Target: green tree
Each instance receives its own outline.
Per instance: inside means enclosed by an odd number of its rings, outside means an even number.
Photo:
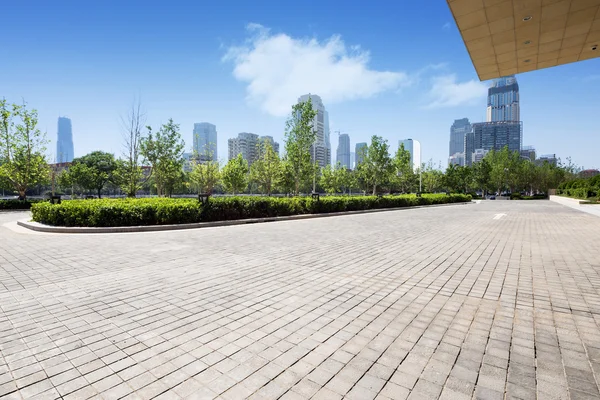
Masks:
[[[393,173],[394,167],[389,152],[389,146],[386,140],[379,136],[374,135],[371,139],[371,142],[364,153],[364,158],[362,163],[360,163],[357,169],[359,174],[364,181],[366,186],[371,190],[373,195],[377,195],[377,188],[388,183]]]
[[[100,199],[102,191],[108,183],[115,180],[115,174],[117,164],[113,155],[102,151],[94,151],[84,156],[74,159],[69,169],[70,179],[77,185],[86,190],[96,191]]]
[[[36,109],[28,110],[25,104],[21,105],[9,104],[3,98],[0,102],[0,181],[17,191],[20,199],[25,200],[27,189],[48,182],[50,170],[45,155],[47,142],[46,135],[37,128],[38,117]]]
[[[481,190],[483,196],[485,196],[487,192],[490,188],[491,174],[491,166],[489,162],[488,158],[484,157],[481,161],[475,164],[471,167],[473,170],[473,181],[477,188]]]
[[[248,162],[243,158],[241,152],[238,156],[230,160],[223,169],[222,174],[222,180],[226,190],[234,195],[242,192],[247,188],[248,182]]]
[[[211,196],[215,187],[218,183],[221,175],[219,163],[217,161],[213,161],[213,156],[206,157],[206,161],[200,162],[197,153],[192,162],[192,171],[189,176],[190,182],[197,189],[198,193],[206,194]]]
[[[423,171],[422,174],[422,184],[425,192],[433,193],[441,190],[444,185],[444,176],[441,170],[435,168],[433,164],[433,160],[430,160],[427,164],[423,163],[422,166]]]
[[[257,160],[253,162],[250,168],[250,173],[251,181],[256,183],[263,194],[270,196],[282,172],[281,169],[281,162],[278,155],[274,150],[269,141],[263,140],[258,145],[258,152],[259,156]]]
[[[183,180],[183,175],[182,171],[184,162],[183,155],[184,145],[179,132],[179,125],[174,123],[171,118],[167,123],[162,125],[155,135],[150,126],[147,127],[148,131],[148,135],[140,143],[140,152],[151,165],[151,175],[153,175],[158,195],[161,196],[171,195],[176,186]]]
[[[315,172],[314,167],[311,162],[310,146],[314,144],[316,137],[316,132],[313,128],[313,122],[316,115],[317,111],[313,109],[312,102],[309,96],[308,101],[299,103],[292,106],[292,112],[286,123],[285,140],[286,163],[287,171],[294,182],[294,195],[298,195],[301,189]]]
[[[143,139],[142,135],[142,131],[145,121],[145,114],[142,112],[139,100],[134,100],[128,113],[125,117],[121,117],[121,121],[124,131],[123,137],[124,141],[124,159],[118,162],[117,166],[115,183],[118,183],[122,190],[129,197],[135,197],[137,192],[143,187],[143,174],[141,166],[141,154],[140,147]]]
[[[282,192],[288,194],[295,193],[296,183],[294,175],[294,170],[292,164],[286,156],[284,156],[281,161],[279,178],[277,181],[277,188]]]
[[[446,186],[449,191],[454,192],[459,192],[461,189],[460,166],[453,164],[449,164],[445,172],[444,179],[444,186]]]
[[[338,162],[336,165],[336,169],[335,171],[337,180],[340,188],[343,193],[349,192],[354,185],[355,187],[354,176],[353,172]]]
[[[325,191],[329,194],[335,194],[340,192],[341,190],[337,175],[335,169],[330,166],[332,165],[327,165],[321,169],[320,184]]]
[[[417,177],[415,173],[412,165],[410,152],[404,148],[404,144],[401,144],[392,161],[394,170],[392,183],[393,187],[398,189],[401,193],[410,193],[415,186],[417,181]]]

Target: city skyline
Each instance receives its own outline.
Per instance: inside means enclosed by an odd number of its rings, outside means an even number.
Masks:
[[[120,120],[134,98],[140,98],[147,117],[146,123],[156,128],[170,118],[180,125],[187,151],[192,151],[190,132],[194,122],[208,121],[218,126],[218,160],[227,160],[227,139],[240,132],[258,132],[282,143],[286,116],[299,95],[317,92],[328,110],[330,130],[348,133],[355,142],[369,142],[373,133],[387,139],[393,153],[400,138],[417,137],[423,144],[423,160],[448,160],[448,124],[457,118],[486,122],[488,82],[480,82],[447,5],[424,7],[409,2],[366,8],[335,1],[320,4],[320,13],[309,12],[311,7],[289,4],[282,8],[270,0],[254,5],[239,3],[234,7],[205,4],[201,11],[212,15],[201,30],[195,29],[200,5],[149,6],[143,21],[135,17],[144,3],[133,1],[123,4],[110,0],[96,4],[59,2],[54,4],[33,0],[26,5],[16,2],[5,4],[6,28],[13,35],[5,50],[21,62],[5,64],[0,78],[1,96],[14,103],[23,100],[39,111],[39,128],[48,133],[50,159],[55,159],[56,115],[69,115],[73,121],[77,157],[98,149],[122,155],[122,131]],[[600,89],[600,59],[591,60],[517,75],[521,89],[528,88],[519,97],[521,120],[525,121],[526,142],[535,144],[538,154],[555,153],[564,161],[570,155],[576,164],[589,168],[600,166],[594,149],[600,147],[597,123],[594,116],[600,104],[595,95]],[[80,24],[68,24],[58,29],[52,21],[65,19],[79,21],[83,16],[94,15]],[[160,40],[146,41],[158,25],[165,27]],[[348,18],[335,18],[342,6],[347,12]],[[331,148],[337,148],[336,134],[332,136]],[[435,44],[436,52],[422,52]],[[562,140],[566,131],[574,140]]]

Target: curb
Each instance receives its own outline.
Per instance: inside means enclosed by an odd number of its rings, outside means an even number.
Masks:
[[[287,216],[258,218],[235,220],[204,222],[184,224],[158,225],[136,226],[108,227],[65,227],[51,226],[31,221],[17,221],[17,225],[37,232],[56,233],[69,233],[73,234],[82,233],[120,233],[143,232],[165,231],[227,226],[271,222],[308,219],[360,214],[423,208],[475,204],[472,202],[460,202],[454,203],[414,206],[366,210],[315,214],[304,214]]]

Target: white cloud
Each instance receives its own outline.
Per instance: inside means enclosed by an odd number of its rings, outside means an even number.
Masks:
[[[424,107],[429,108],[451,107],[474,103],[487,95],[487,86],[476,80],[472,80],[461,83],[457,82],[456,75],[450,74],[432,78],[432,86],[428,94],[429,104]]]
[[[251,35],[243,46],[229,48],[223,60],[234,62],[233,76],[238,80],[247,83],[247,99],[249,103],[257,105],[270,114],[277,116],[286,116],[299,96],[308,93],[320,94],[326,104],[330,104],[354,99],[367,98],[385,91],[397,89],[410,83],[409,76],[405,72],[377,71],[369,68],[370,54],[358,46],[347,47],[339,36],[333,36],[323,42],[314,39],[297,39],[284,34],[272,34],[270,30],[258,24],[249,24],[247,28]]]
[[[449,30],[451,28],[451,24],[450,22],[446,22],[442,27],[443,30]]]

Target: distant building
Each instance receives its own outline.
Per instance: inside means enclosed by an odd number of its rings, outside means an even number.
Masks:
[[[535,161],[536,157],[536,152],[534,147],[532,146],[523,146],[520,152],[521,158],[530,160],[531,161]]]
[[[457,152],[449,157],[448,164],[449,165],[465,166],[465,157],[464,152]]]
[[[249,166],[253,164],[260,156],[259,144],[263,141],[269,142],[275,153],[279,154],[279,143],[275,142],[272,136],[263,136],[259,137],[257,134],[244,132],[238,134],[237,138],[232,138],[228,140],[228,159],[231,160],[238,156],[238,154],[242,154],[242,157],[247,161]]]
[[[340,134],[339,137],[337,152],[336,162],[344,166],[348,169],[352,169],[351,160],[350,143],[350,139],[348,134]]]
[[[517,80],[513,74],[493,81],[491,86],[488,90],[487,122],[499,122],[503,121],[520,122],[519,88]]]
[[[595,176],[600,175],[600,171],[596,169],[586,169],[588,170],[584,170],[579,173],[579,177],[584,178],[590,178]]]
[[[275,141],[274,140],[272,136],[261,136],[260,138],[259,136],[259,141],[265,141],[269,142],[274,151],[278,156],[279,154],[279,143]]]
[[[67,163],[72,161],[74,157],[74,148],[73,141],[72,126],[71,119],[64,117],[59,117],[58,120],[57,137],[57,141],[56,154],[55,159],[56,163]]]
[[[458,153],[463,153],[464,149],[465,135],[472,130],[471,124],[468,118],[463,118],[455,120],[450,129],[449,154],[450,157]]]
[[[362,143],[357,143],[355,146],[355,168],[357,168],[359,164],[363,161],[364,157],[364,156],[363,152],[367,150],[368,144],[365,142],[360,142]]]
[[[399,141],[399,147],[403,144],[405,150],[409,151],[411,158],[411,163],[413,164],[413,168],[416,169],[421,166],[421,161],[420,157],[421,155],[420,142],[412,139],[405,139]]]
[[[506,147],[511,151],[521,151],[522,137],[522,122],[492,122],[476,123],[472,124],[472,132],[465,134],[465,165],[472,165],[474,161],[472,160],[471,156],[477,149],[488,150],[486,151],[494,150],[499,151]]]
[[[184,172],[191,172],[193,169],[193,153],[183,153],[183,160],[184,158],[183,168]]]
[[[205,161],[209,159],[216,162],[218,158],[217,137],[217,133],[216,126],[207,122],[200,123],[195,123],[193,133],[193,150],[198,153],[201,161]]]
[[[240,154],[247,161],[249,166],[257,159],[258,153],[259,135],[252,133],[242,132],[235,138],[228,139],[228,159],[231,160],[235,158]]]
[[[331,147],[330,134],[329,119],[329,115],[327,110],[325,110],[324,113],[324,121],[325,139],[325,143],[327,150],[326,160],[326,164],[330,165],[331,163],[332,152]]]
[[[313,108],[316,112],[316,115],[313,121],[313,128],[316,132],[316,138],[315,143],[311,146],[310,151],[311,156],[316,163],[321,167],[331,164],[331,158],[330,143],[328,146],[327,142],[329,134],[329,126],[326,130],[325,123],[326,119],[328,120],[328,115],[321,99],[318,95],[309,94],[299,97],[298,102],[299,103],[307,102],[310,97]]]
[[[355,152],[351,152],[350,155],[351,165],[351,169],[355,169],[356,167],[356,154]]]
[[[477,163],[483,160],[483,159],[489,152],[489,150],[479,149],[477,149],[472,153],[471,158],[473,163]]]
[[[557,159],[555,154],[546,154],[541,156],[535,160],[536,164],[541,165],[547,162],[552,165],[557,165]]]

